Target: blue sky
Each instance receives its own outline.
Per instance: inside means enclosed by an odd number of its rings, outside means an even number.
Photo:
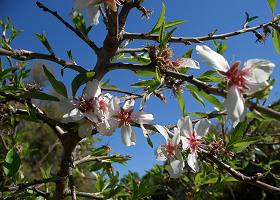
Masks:
[[[240,29],[245,20],[245,12],[247,12],[252,16],[260,16],[250,25],[252,26],[272,20],[272,15],[266,0],[236,0],[232,1],[216,0],[209,1],[205,0],[185,1],[187,0],[166,0],[165,3],[167,8],[166,15],[167,21],[182,19],[187,21],[178,27],[174,35],[181,36],[197,36],[206,35],[218,28],[218,33],[230,32]],[[62,25],[58,20],[46,13],[36,7],[35,1],[29,0],[0,0],[0,18],[10,17],[14,25],[20,30],[25,31],[14,42],[12,46],[14,48],[31,50],[38,52],[47,53],[43,46],[35,36],[35,32],[40,33],[45,31],[50,42],[56,54],[63,59],[67,59],[66,51],[71,49],[76,62],[80,65],[85,66],[86,69],[90,69],[94,66],[96,58],[92,51],[71,32]],[[275,51],[270,37],[262,44],[256,43],[254,35],[250,33],[231,38],[227,42],[228,49],[224,56],[231,62],[238,60],[245,61],[251,58],[264,58],[272,61],[277,65],[272,76],[279,79],[280,67],[279,55]],[[138,172],[142,174],[147,170],[151,168],[153,164],[160,163],[155,160],[153,152],[154,150],[148,146],[140,130],[137,130],[137,144],[133,147],[126,147],[121,143],[119,130],[111,137],[103,137],[102,144],[107,144],[112,146],[113,152],[133,155],[135,157],[125,166],[116,166],[123,175],[129,170]],[[167,93],[167,103],[162,103],[157,99],[153,98],[146,104],[145,108],[146,112],[153,113],[155,118],[155,123],[165,124],[176,123],[181,114],[175,98],[171,93]],[[126,28],[127,32],[147,32],[153,27],[160,13],[162,0],[147,0],[143,5],[148,9],[154,10],[153,14],[149,20],[141,19],[141,13],[134,11],[130,14]],[[130,72],[120,70],[108,73],[104,79],[111,78],[111,83],[116,85],[120,88],[135,92],[135,89],[129,87],[130,84],[141,79],[141,77],[136,77]],[[41,1],[50,8],[57,10],[67,21],[71,21],[69,14],[72,6],[72,1],[60,0],[45,0]],[[195,111],[200,111],[204,112],[214,110],[211,106],[203,107],[197,103],[185,93],[186,108],[188,112]],[[105,35],[105,30],[104,26],[101,22],[98,26],[93,27],[90,37],[100,46]],[[58,77],[66,83],[70,83],[75,74],[68,70],[63,78],[59,76],[59,66],[53,63],[49,63],[57,73]],[[193,45],[187,46],[182,44],[171,45],[174,51],[175,57],[179,56],[190,48],[196,47]],[[276,85],[273,90],[269,101],[279,98],[279,80],[277,80]],[[163,140],[159,135],[151,137],[156,148]],[[202,65],[200,70],[189,72],[198,75],[212,68]],[[146,44],[153,44],[153,42],[137,41],[132,45],[140,47]],[[279,1],[276,7],[276,13],[280,11],[280,6]],[[213,48],[212,42],[205,43]],[[198,59],[195,54],[194,58]]]

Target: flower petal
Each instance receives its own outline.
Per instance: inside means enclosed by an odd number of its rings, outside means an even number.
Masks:
[[[98,119],[97,115],[93,112],[85,112],[84,115],[84,117],[86,117],[91,121],[97,123],[98,123]]]
[[[182,58],[178,59],[179,64],[180,62],[180,67],[183,68],[187,67],[189,68],[200,69],[200,67],[199,63],[195,60],[194,60],[191,58]]]
[[[207,119],[204,118],[204,119],[199,120],[195,125],[194,129],[196,133],[200,136],[204,136],[208,131],[211,125],[211,122]]]
[[[167,158],[164,153],[164,147],[160,147],[155,150],[156,160],[161,161],[166,161],[167,159]]]
[[[93,128],[91,124],[91,123],[86,122],[82,124],[81,124],[78,129],[78,133],[81,138],[83,138],[91,135]]]
[[[144,124],[151,124],[154,119],[153,115],[152,114],[148,114],[141,110],[141,111],[134,113],[133,112],[131,116],[133,121],[139,124],[141,123]]]
[[[133,131],[131,126],[129,125],[124,125],[126,126],[122,126],[121,131],[121,135],[123,143],[127,146],[135,145],[135,133]]]
[[[242,71],[245,70],[250,70],[251,72],[250,76],[248,76],[249,82],[255,84],[264,82],[268,80],[275,66],[275,64],[267,60],[257,59],[249,59],[251,60],[247,60]]]
[[[166,128],[160,125],[154,125],[154,126],[158,131],[158,132],[162,134],[166,141],[167,143],[169,140],[169,135],[166,129],[164,129]]]
[[[91,80],[93,81],[88,81],[85,88],[84,87],[83,95],[84,95],[91,98],[92,97],[98,97],[101,93],[101,89],[99,85],[99,81],[95,79]]]
[[[75,0],[74,3],[73,9],[76,10],[80,11],[81,10],[87,7],[89,3],[89,1],[87,0]]]
[[[224,72],[227,72],[230,68],[229,64],[228,63],[225,58],[221,55],[214,51],[210,48],[208,46],[202,45],[204,46],[197,45],[196,48],[197,53],[201,58],[207,65],[212,66],[217,70]]]
[[[123,109],[129,109],[133,107],[135,103],[135,101],[136,100],[133,99],[125,101],[125,103],[123,107]]]
[[[62,98],[64,99],[60,100],[58,104],[59,104],[59,108],[62,113],[68,113],[75,108],[76,108],[75,100],[66,98]]]
[[[70,118],[75,121],[77,121],[81,120],[84,116],[83,113],[78,109],[76,108],[70,111],[70,112],[65,114],[64,116],[63,114],[63,118]]]
[[[186,137],[182,136],[181,135],[182,149],[185,150],[189,148],[189,141]]]
[[[234,128],[238,123],[245,120],[246,113],[246,109],[243,98],[242,98],[240,93],[237,87],[233,86],[231,86],[228,91],[227,96],[225,100],[225,107],[227,111],[228,117],[233,123]]]
[[[97,124],[97,131],[103,135],[109,136],[112,135],[118,126],[118,122],[114,119],[113,118],[110,120],[108,120],[109,126],[108,125],[105,121]]]
[[[177,125],[178,128],[181,134],[182,135],[186,137],[187,137],[191,134],[193,133],[193,126],[191,121],[189,117],[187,116],[183,118],[181,118],[179,119]]]
[[[172,143],[175,145],[178,145],[180,141],[180,133],[178,129],[176,128],[174,128],[174,134],[172,139]]]
[[[95,25],[99,24],[99,17],[100,15],[99,6],[94,4],[90,4],[87,8],[87,13],[89,20],[89,21],[91,25]]]
[[[193,152],[189,154],[187,158],[187,162],[190,167],[194,172],[198,172],[199,171],[199,167],[197,159],[197,153],[195,152]]]
[[[175,160],[170,161],[170,168],[167,169],[171,178],[177,178],[182,174],[184,166],[184,162],[181,160],[177,160],[173,159]]]

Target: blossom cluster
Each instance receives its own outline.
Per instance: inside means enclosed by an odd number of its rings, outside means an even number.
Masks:
[[[162,145],[156,149],[155,153],[158,161],[168,161],[169,164],[167,168],[171,178],[178,178],[182,173],[185,167],[184,158],[183,158],[185,153],[188,153],[187,162],[190,168],[196,173],[199,169],[199,165],[197,160],[198,156],[198,153],[201,149],[203,140],[202,137],[207,133],[209,129],[211,124],[208,119],[202,119],[197,122],[194,127],[190,119],[187,115],[186,117],[179,119],[178,123],[176,128],[174,128],[174,133],[170,132],[162,126],[158,125],[155,125],[155,128],[162,134],[166,141],[166,144]]]
[[[145,137],[148,131],[144,128],[144,124],[148,124],[152,123],[153,118],[153,114],[147,114],[142,110],[134,112],[133,108],[134,104],[134,100],[127,100],[123,102],[119,97],[113,97],[110,93],[102,94],[99,84],[98,80],[94,80],[87,82],[86,86],[81,97],[77,98],[71,99],[66,98],[60,101],[60,108],[64,114],[62,119],[66,122],[79,122],[80,124],[78,132],[80,137],[85,137],[91,135],[92,131],[95,130],[104,135],[112,135],[116,128],[121,128],[121,135],[123,143],[127,146],[135,145],[136,137],[131,125],[133,123],[139,124],[142,129]],[[122,102],[125,105],[121,106]]]
[[[95,130],[104,135],[112,135],[116,128],[121,128],[121,136],[123,143],[127,146],[136,145],[136,136],[131,126],[136,122],[141,128],[146,138],[148,133],[143,124],[152,124],[153,118],[153,114],[147,114],[142,110],[135,113],[133,109],[134,103],[133,99],[124,101],[108,93],[102,94],[101,89],[97,80],[92,80],[87,83],[82,95],[80,98],[68,99],[61,100],[61,107],[64,113],[63,118],[64,121],[75,121],[80,123],[78,134],[82,137],[88,136]],[[207,46],[203,45],[196,45],[196,51],[199,57],[209,66],[213,66],[221,76],[223,76],[226,84],[227,94],[224,103],[225,110],[234,127],[240,122],[244,121],[246,116],[246,96],[253,94],[269,86],[269,79],[275,64],[267,60],[257,59],[251,59],[246,61],[243,68],[240,70],[240,62],[236,62],[230,65],[224,57]],[[203,137],[208,131],[211,124],[208,119],[200,119],[194,126],[188,116],[180,118],[173,132],[160,125],[153,125],[157,130],[165,139],[166,143],[157,148],[155,152],[157,160],[168,162],[168,170],[171,177],[176,178],[184,171],[185,165],[184,158],[186,158],[188,166],[195,172],[199,171],[198,156],[198,152],[203,148]],[[162,70],[166,70],[177,71],[181,68],[187,67],[200,69],[199,63],[191,58],[181,58],[174,61],[172,51],[168,46],[159,52],[155,46],[150,46],[148,51],[151,61]],[[112,12],[117,12],[117,8],[121,5],[122,0],[75,0],[72,16],[86,8],[90,23],[95,25],[99,23],[100,9],[100,5],[108,6]]]

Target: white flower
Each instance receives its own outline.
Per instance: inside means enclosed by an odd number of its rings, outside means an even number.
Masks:
[[[115,12],[117,11],[117,5],[121,5],[121,2],[118,0],[75,0],[73,9],[72,14],[74,16],[78,13],[76,12],[80,12],[84,9],[86,9],[89,20],[91,25],[97,25],[99,22],[100,11],[99,10],[99,5],[102,3],[104,3],[109,6],[110,9]]]
[[[206,64],[213,66],[217,70],[226,77],[227,81],[228,91],[227,96],[225,102],[225,107],[227,111],[228,117],[232,120],[234,128],[239,122],[244,121],[246,114],[246,109],[244,100],[243,95],[244,93],[249,94],[261,90],[268,85],[268,80],[270,76],[275,65],[271,62],[267,60],[257,59],[251,59],[246,61],[243,69],[240,69],[240,64],[238,61],[230,66],[225,58],[208,47],[206,46],[200,46],[196,46],[196,50],[198,54]]]
[[[101,93],[101,89],[98,81],[94,79],[95,80],[87,82],[85,89],[84,89],[82,97],[78,99],[66,99],[62,100],[60,104],[60,108],[62,111],[66,111],[66,114],[63,115],[64,120],[69,121],[78,121],[84,118],[86,118],[95,123],[99,120],[94,112],[95,102],[95,98],[97,98]]]
[[[158,148],[155,150],[156,159],[160,161],[168,161],[170,165],[169,167],[168,165],[168,171],[170,175],[171,178],[177,178],[182,174],[184,167],[184,162],[181,153],[180,140],[181,140],[179,132],[177,128],[174,128],[174,134],[172,138],[170,138],[168,133],[165,128],[159,125],[155,125],[155,127],[158,131],[160,133],[163,135],[166,141],[166,144],[162,145]]]
[[[178,120],[177,126],[181,135],[182,146],[183,150],[187,150],[187,148],[190,152],[188,156],[187,161],[188,164],[194,172],[195,172],[199,171],[199,167],[197,159],[198,156],[197,153],[199,150],[202,140],[201,140],[203,136],[207,133],[211,124],[209,120],[205,119],[201,119],[196,123],[194,129],[192,123],[189,117],[185,117]]]
[[[121,127],[121,135],[123,143],[127,146],[135,145],[136,140],[136,136],[130,124],[133,123],[138,123],[142,129],[145,136],[147,132],[143,125],[145,124],[149,124],[151,123],[153,119],[153,115],[151,114],[147,114],[142,111],[137,112],[135,113],[133,112],[134,100],[130,100],[126,101],[123,107],[120,107],[120,101],[116,96],[112,101],[110,111],[110,116],[112,116],[110,120],[109,119],[110,128],[112,127],[113,129],[117,127]]]

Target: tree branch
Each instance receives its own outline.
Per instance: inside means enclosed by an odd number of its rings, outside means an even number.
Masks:
[[[81,39],[92,49],[93,49],[96,54],[98,54],[100,49],[99,49],[93,41],[89,39],[87,35],[85,35],[80,31],[76,28],[71,25],[67,22],[55,11],[51,10],[45,6],[45,5],[38,1],[37,0],[36,4],[39,8],[43,9],[43,11],[47,12],[54,16],[56,18],[62,23],[69,29],[73,32]]]
[[[166,70],[162,70],[161,73],[165,74],[165,75],[185,81],[194,85],[199,89],[204,91],[207,93],[212,94],[223,97],[226,97],[227,93],[227,91],[221,88],[214,87],[204,82],[197,79],[193,76],[188,76],[177,72]],[[108,65],[108,70],[126,69],[131,70],[135,72],[140,71],[155,71],[155,67],[151,64],[145,65],[132,64],[126,63],[114,63],[109,66]],[[246,100],[246,105],[247,105],[249,109],[258,111],[269,116],[274,118],[275,119],[280,120],[280,112],[274,110],[268,107],[265,107],[261,105],[252,102],[248,100]]]
[[[76,71],[81,72],[88,72],[83,67],[75,64],[71,62],[68,62],[55,56],[56,55],[51,55],[39,53],[34,52],[22,49],[8,50],[1,48],[0,49],[0,55],[9,56],[10,56],[15,59],[20,60],[24,60],[41,59],[51,61],[56,63],[66,68],[70,68]]]
[[[231,37],[245,33],[252,32],[253,32],[259,29],[268,27],[273,25],[280,20],[280,17],[274,19],[270,22],[265,23],[249,28],[244,28],[240,30],[235,31],[222,34],[215,34],[217,35],[208,34],[207,36],[191,37],[171,37],[169,41],[169,42],[176,43],[182,43],[188,45],[192,43],[201,43],[204,41],[219,39],[226,39],[229,37]],[[149,40],[158,41],[158,39],[159,35],[156,34],[134,33],[125,32],[123,35],[123,40],[127,39],[131,40],[135,39],[142,40]]]
[[[23,183],[15,186],[4,186],[4,189],[3,187],[2,192],[5,191],[11,191],[16,192],[21,191],[30,187],[33,186],[37,185],[42,184],[53,182],[55,182],[61,179],[57,177],[54,178],[40,179],[36,179],[31,182],[27,183]]]
[[[106,199],[99,193],[92,193],[82,192],[76,191],[76,195],[82,197],[90,198],[91,199],[97,200]],[[71,192],[70,191],[66,193],[67,196],[71,196]]]
[[[205,151],[202,152],[202,153],[205,158],[211,162],[217,165],[220,170],[224,170],[238,180],[253,185],[270,192],[276,193],[280,193],[280,188],[270,185],[259,180],[257,179],[259,178],[258,176],[254,176],[250,177],[243,174],[233,169],[233,168],[219,160],[213,155]]]
[[[90,155],[83,158],[79,160],[74,161],[73,165],[75,166],[85,163],[94,161],[97,162],[105,162],[103,161],[108,160],[114,158],[118,158],[131,159],[131,156],[127,155],[119,155],[115,154],[117,155],[105,156],[90,156]]]

